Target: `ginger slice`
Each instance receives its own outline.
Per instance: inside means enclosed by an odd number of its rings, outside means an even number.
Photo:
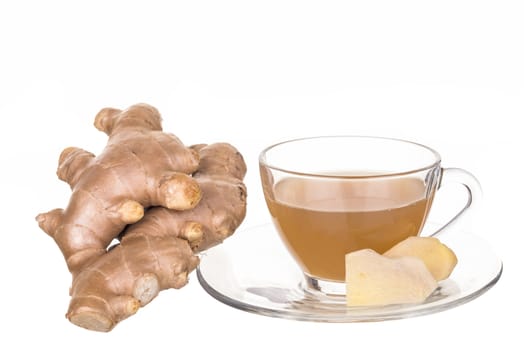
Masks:
[[[417,303],[423,302],[437,287],[437,282],[431,273],[420,259],[408,256],[395,258],[385,257],[370,249],[364,249],[346,254],[346,281],[347,289],[346,300],[348,306],[376,306],[394,304]]]
[[[391,248],[382,255],[394,258],[394,257],[409,256],[416,257],[422,260],[437,281],[443,280],[449,277],[456,265],[458,261],[457,257],[453,251],[438,239],[434,237],[428,237],[412,236],[414,237],[409,237]]]

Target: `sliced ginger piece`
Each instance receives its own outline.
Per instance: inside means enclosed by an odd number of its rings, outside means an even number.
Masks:
[[[437,282],[429,270],[420,259],[408,256],[396,258],[385,257],[370,249],[363,249],[346,254],[346,281],[347,289],[346,300],[348,306],[374,306],[394,304],[415,303],[423,302],[437,287]]]
[[[433,237],[425,237],[413,236],[407,238],[388,250],[382,255],[393,258],[404,256],[410,256],[418,258],[422,260],[437,281],[440,281],[448,278],[456,265],[458,260],[454,252],[437,238]]]

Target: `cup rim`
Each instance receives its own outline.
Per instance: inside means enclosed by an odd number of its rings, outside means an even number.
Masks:
[[[437,151],[430,147],[420,143],[399,138],[379,136],[359,135],[319,135],[317,136],[309,136],[290,139],[278,142],[268,146],[261,151],[259,155],[259,164],[271,169],[294,175],[323,178],[342,179],[361,179],[378,178],[409,175],[437,167],[441,162],[441,156]],[[266,159],[266,153],[277,147],[290,143],[318,139],[328,139],[331,138],[373,139],[380,140],[392,141],[400,143],[410,144],[424,149],[430,152],[434,157],[434,161],[427,165],[404,171],[394,171],[375,174],[358,175],[338,174],[334,175],[330,174],[323,174],[311,172],[305,172],[297,171],[269,164]]]

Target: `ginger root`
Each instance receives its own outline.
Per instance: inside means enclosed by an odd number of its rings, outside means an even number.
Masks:
[[[246,216],[246,188],[242,182],[246,169],[242,157],[231,145],[220,143],[200,147],[201,166],[194,176],[203,191],[202,200],[194,209],[180,212],[158,207],[149,209],[142,220],[126,229],[119,244],[86,268],[74,279],[71,294],[72,298],[67,315],[71,322],[88,329],[103,331],[109,331],[121,320],[135,313],[139,307],[148,303],[162,290],[170,288],[180,288],[187,283],[188,274],[198,265],[199,260],[194,254],[217,244],[232,234]]]
[[[124,111],[111,108],[102,109],[95,118],[95,127],[107,134],[109,139],[104,151],[97,157],[83,149],[68,147],[60,155],[57,176],[71,186],[72,194],[67,208],[54,210],[37,216],[38,225],[54,239],[64,255],[69,269],[73,276],[93,259],[103,254],[110,243],[127,225],[138,221],[143,217],[144,207],[159,205],[175,209],[188,209],[194,207],[200,199],[201,193],[197,183],[190,175],[197,170],[199,161],[197,152],[184,146],[176,136],[162,132],[160,114],[154,107],[144,104],[137,104]]]
[[[60,178],[71,185],[72,194],[67,208],[54,210],[37,216],[38,225],[54,239],[62,252],[73,278],[70,290],[71,299],[66,317],[74,324],[94,331],[109,331],[119,322],[137,312],[139,308],[150,302],[161,290],[182,287],[187,283],[189,274],[199,263],[198,253],[221,242],[235,231],[245,217],[247,191],[242,181],[246,171],[246,165],[240,153],[228,143],[202,144],[186,148],[176,136],[161,131],[160,116],[155,108],[141,103],[122,111],[110,108],[103,109],[95,118],[95,126],[109,135],[108,145],[98,157],[77,148],[68,148],[61,153],[57,174]],[[120,242],[108,247],[115,238]]]

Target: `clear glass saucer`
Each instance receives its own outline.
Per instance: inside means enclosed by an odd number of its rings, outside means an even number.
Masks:
[[[456,229],[450,229],[439,234],[439,239],[453,249],[458,258],[458,263],[450,278],[440,282],[438,288],[425,302],[418,304],[391,305],[380,307],[347,307],[344,295],[321,293],[310,286],[307,279],[287,252],[274,228],[271,224],[264,224],[238,232],[224,243],[209,250],[201,256],[201,262],[197,270],[198,280],[205,290],[216,299],[228,305],[245,311],[268,316],[299,320],[326,322],[349,322],[376,321],[412,317],[438,312],[463,304],[480,296],[499,281],[502,271],[502,262],[494,253],[487,242],[477,235]],[[430,226],[439,227],[439,225],[426,224],[426,228]]]

